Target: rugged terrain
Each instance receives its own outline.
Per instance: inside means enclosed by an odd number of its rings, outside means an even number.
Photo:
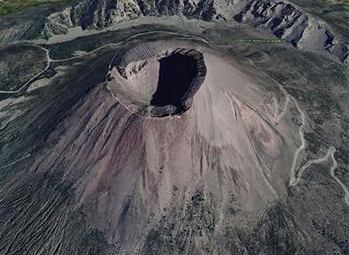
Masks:
[[[343,62],[348,63],[348,46],[347,41],[343,41],[341,30],[332,29],[329,25],[305,13],[300,9],[294,5],[286,2],[274,1],[250,0],[240,0],[236,1],[222,0],[178,1],[173,0],[167,1],[158,1],[150,0],[144,1],[134,0],[130,1],[118,0],[84,0],[63,9],[62,11],[54,12],[45,18],[45,21],[41,23],[40,34],[46,38],[56,34],[66,34],[73,28],[79,27],[84,30],[89,29],[102,29],[106,27],[118,26],[121,22],[136,19],[143,16],[165,16],[182,15],[189,19],[197,19],[206,21],[227,22],[234,20],[241,22],[247,23],[255,28],[260,27],[270,29],[277,37],[285,39],[290,43],[296,47],[312,50],[319,50],[329,52],[337,57]],[[9,27],[7,32],[10,37],[18,35],[13,35],[14,27]],[[5,34],[3,41],[7,39]]]
[[[0,254],[93,254],[97,255],[110,254],[177,254],[191,255],[266,254],[349,254],[349,149],[348,145],[349,113],[349,71],[346,63],[345,46],[340,33],[331,32],[331,24],[324,24],[290,4],[266,2],[236,2],[116,1],[79,1],[72,4],[57,5],[50,10],[37,9],[45,18],[27,29],[3,27],[2,44],[10,44],[0,48],[1,64],[0,101]],[[232,38],[278,38],[285,38],[290,43],[268,44],[236,42]],[[27,13],[23,12],[0,20],[4,23]],[[343,47],[344,51],[338,54],[337,47]],[[41,40],[43,32],[49,40]]]

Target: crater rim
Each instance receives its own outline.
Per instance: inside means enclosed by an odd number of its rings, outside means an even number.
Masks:
[[[131,111],[143,117],[153,117],[158,118],[175,116],[179,116],[185,113],[191,108],[194,95],[195,95],[204,81],[206,76],[207,70],[203,54],[193,47],[167,47],[164,49],[156,49],[156,47],[151,47],[144,49],[145,54],[136,55],[141,48],[138,46],[123,51],[117,54],[111,63],[107,77],[107,86],[113,95]]]

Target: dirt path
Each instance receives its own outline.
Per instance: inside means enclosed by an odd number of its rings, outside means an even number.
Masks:
[[[37,78],[49,69],[52,62],[53,63],[67,61],[81,58],[87,56],[96,52],[104,48],[112,46],[119,46],[124,43],[132,39],[142,36],[150,34],[159,33],[164,33],[172,35],[178,35],[184,37],[188,39],[194,39],[199,40],[207,44],[209,44],[210,43],[206,40],[199,37],[184,34],[173,32],[159,30],[157,31],[151,31],[139,33],[132,36],[128,38],[117,43],[111,43],[104,45],[86,53],[81,55],[63,59],[51,59],[49,50],[43,47],[43,46],[32,44],[28,46],[30,46],[39,48],[45,51],[46,52],[47,60],[47,65],[42,71],[35,75],[29,80],[22,85],[19,89],[11,91],[0,90],[0,94],[15,94],[20,92]]]
[[[0,168],[1,169],[3,169],[13,165],[31,156],[30,152],[28,155],[27,153],[27,155],[20,158],[14,161],[13,162],[1,167]]]
[[[7,90],[0,90],[0,94],[15,94],[21,91],[31,83],[38,77],[48,70],[50,67],[52,61],[49,54],[49,50],[41,46],[37,45],[30,45],[28,46],[39,48],[45,51],[47,59],[47,63],[45,68],[22,85],[19,89],[15,90],[5,91]]]
[[[293,186],[296,184],[296,172],[297,164],[300,152],[304,150],[306,143],[304,136],[304,129],[306,121],[305,118],[305,114],[301,108],[300,107],[296,99],[285,90],[282,84],[281,84],[266,73],[257,66],[256,66],[252,60],[249,60],[252,65],[259,71],[269,78],[275,83],[279,86],[279,88],[286,98],[286,102],[284,108],[280,114],[277,118],[277,123],[279,122],[286,112],[289,100],[292,100],[296,108],[300,115],[301,119],[301,124],[299,127],[299,134],[301,143],[299,147],[297,148],[293,157],[292,165],[290,171],[290,185]]]

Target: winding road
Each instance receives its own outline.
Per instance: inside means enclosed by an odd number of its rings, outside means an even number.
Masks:
[[[30,152],[29,154],[26,155],[8,164],[4,166],[0,167],[0,169],[3,169],[13,165],[31,156]]]
[[[39,48],[45,51],[47,59],[47,63],[45,68],[22,85],[19,89],[15,90],[10,90],[8,91],[4,90],[0,90],[0,94],[15,94],[19,92],[20,92],[37,78],[49,69],[52,61],[50,57],[49,50],[41,46],[37,45],[27,45],[29,46]]]
[[[20,92],[29,85],[50,68],[51,63],[55,63],[59,62],[68,61],[85,57],[86,56],[94,53],[104,48],[106,48],[112,46],[119,46],[127,42],[128,41],[138,37],[150,34],[159,33],[164,33],[172,35],[176,35],[184,37],[188,39],[194,39],[199,40],[207,44],[211,44],[208,41],[202,38],[190,35],[183,34],[174,32],[159,30],[155,30],[157,31],[149,31],[136,34],[125,39],[117,43],[110,43],[97,48],[93,50],[80,55],[63,59],[51,59],[49,50],[42,46],[33,44],[25,44],[28,46],[39,48],[45,51],[46,52],[47,60],[47,65],[42,71],[35,75],[29,80],[22,85],[19,89],[6,91],[7,90],[0,90],[0,94],[15,94]],[[20,46],[20,43],[19,45],[16,46]]]
[[[277,125],[284,116],[287,110],[290,101],[291,99],[300,115],[300,124],[298,132],[299,134],[301,143],[294,154],[290,171],[290,179],[289,184],[293,186],[297,185],[304,171],[312,164],[318,164],[327,160],[330,158],[333,160],[333,164],[330,170],[332,176],[342,188],[345,194],[345,202],[349,207],[349,190],[335,175],[334,170],[336,169],[337,165],[334,154],[336,150],[333,146],[330,147],[326,155],[322,158],[310,160],[297,171],[297,164],[300,153],[305,149],[306,143],[304,136],[304,130],[306,122],[305,114],[299,105],[296,99],[286,91],[282,84],[281,84],[257,66],[255,64],[250,58],[249,61],[253,67],[277,84],[280,90],[284,95],[286,99],[283,109],[279,112],[277,99],[274,99],[275,103],[275,121]],[[117,43],[110,43],[97,48],[93,50],[80,55],[63,59],[51,59],[49,50],[42,46],[33,44],[29,44],[29,46],[40,48],[45,51],[47,58],[47,63],[44,69],[22,85],[19,89],[12,91],[8,91],[0,90],[0,94],[15,94],[20,92],[29,85],[50,68],[51,63],[55,63],[77,59],[79,59],[94,53],[104,48],[112,46],[118,46],[140,36],[159,33],[163,33],[180,36],[185,38],[198,40],[208,45],[213,46],[210,42],[205,39],[196,36],[161,30],[150,31],[139,33],[129,37],[128,38]],[[30,156],[29,154],[7,165],[0,168],[1,169],[16,163]]]
[[[304,150],[306,143],[304,136],[304,129],[306,121],[305,118],[305,114],[301,108],[300,107],[296,99],[285,90],[282,84],[281,84],[254,64],[253,60],[249,60],[250,62],[256,69],[267,77],[271,79],[275,84],[277,84],[281,92],[285,95],[286,99],[286,102],[283,110],[280,115],[276,118],[277,122],[277,123],[281,120],[285,113],[288,103],[289,100],[292,100],[296,108],[300,115],[301,119],[301,124],[299,128],[299,134],[301,142],[300,146],[297,148],[293,157],[292,165],[290,171],[291,175],[289,184],[292,186],[296,186],[296,170],[298,159],[300,152]]]
[[[347,187],[344,184],[335,174],[335,169],[336,169],[338,165],[334,155],[336,151],[335,147],[331,146],[330,147],[327,152],[323,157],[316,159],[312,159],[306,162],[300,169],[295,180],[294,185],[298,184],[298,183],[301,179],[302,175],[311,165],[315,164],[319,164],[323,162],[327,162],[330,158],[333,162],[330,169],[330,173],[331,175],[341,187],[343,190],[345,195],[344,197],[344,201],[349,207],[349,191]]]
[[[278,85],[280,89],[284,94],[286,98],[286,102],[284,108],[281,113],[277,118],[278,123],[284,115],[288,104],[288,101],[291,100],[293,101],[301,117],[301,124],[299,128],[299,132],[301,143],[295,152],[292,163],[291,170],[290,168],[291,175],[289,184],[292,186],[296,186],[299,182],[301,178],[303,173],[313,164],[318,164],[326,161],[330,158],[332,159],[333,163],[330,169],[330,173],[331,175],[341,187],[343,190],[345,195],[344,197],[344,201],[349,207],[349,190],[341,180],[336,176],[334,171],[338,165],[334,155],[336,151],[335,147],[331,146],[324,157],[310,160],[303,165],[298,171],[296,171],[298,159],[300,152],[304,150],[306,143],[304,136],[304,129],[306,121],[305,120],[305,114],[294,97],[287,92],[281,84],[271,77],[258,67],[254,63],[251,59],[250,63],[258,70],[269,78]]]

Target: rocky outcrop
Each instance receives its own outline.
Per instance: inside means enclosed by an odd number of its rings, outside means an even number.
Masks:
[[[191,1],[173,0],[166,1],[142,0],[100,0],[84,0],[68,8],[61,12],[52,14],[47,18],[47,22],[45,28],[45,32],[46,36],[50,36],[50,34],[55,34],[67,31],[67,29],[75,26],[79,26],[83,29],[98,29],[114,25],[121,21],[126,20],[134,19],[141,16],[150,16],[173,15],[183,14],[185,16],[204,20],[208,21],[212,20],[215,13],[214,1],[210,0]]]
[[[294,6],[288,3],[278,2],[251,1],[238,13],[234,15],[234,19],[239,22],[248,22],[255,26],[262,26],[270,29],[277,37],[285,39],[294,46],[303,49],[327,51],[335,55],[344,62],[348,62],[348,45],[341,44],[332,32],[327,27],[301,11]]]
[[[325,51],[329,52],[337,57],[343,62],[348,63],[348,45],[341,43],[339,39],[334,35],[326,25],[319,22],[291,4],[282,2],[254,0],[240,0],[236,1],[220,0],[163,0],[159,1],[151,0],[133,0],[129,1],[123,0],[83,0],[61,12],[55,13],[49,16],[45,25],[44,34],[47,38],[54,34],[66,33],[69,28],[79,26],[83,29],[99,29],[112,26],[117,24],[121,21],[134,19],[143,16],[182,15],[191,19],[198,19],[206,21],[213,21],[217,20],[226,21],[234,20],[238,22],[248,23],[254,27],[264,27],[273,31],[276,36],[284,39],[296,47],[303,49]]]

